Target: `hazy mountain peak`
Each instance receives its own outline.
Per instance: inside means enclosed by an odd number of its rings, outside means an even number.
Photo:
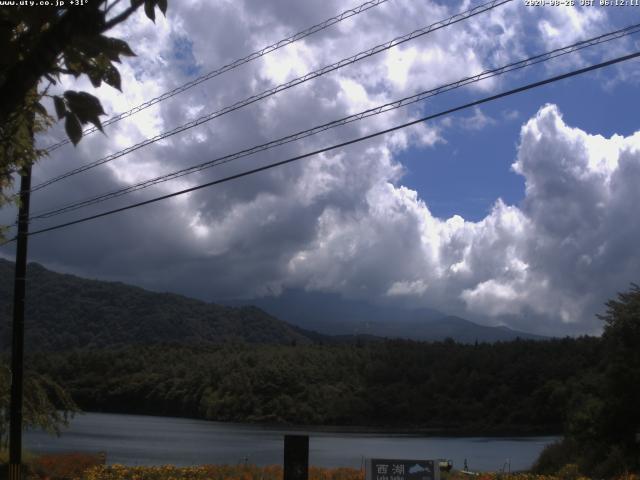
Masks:
[[[483,326],[460,317],[446,314],[434,309],[424,308],[405,308],[387,305],[374,305],[360,300],[346,299],[336,293],[310,292],[299,290],[287,290],[277,296],[222,302],[231,305],[256,305],[267,312],[291,324],[328,335],[369,335],[373,336],[428,341],[438,341],[450,338],[462,343],[507,341],[517,338],[528,339],[544,339],[544,337],[514,330],[504,327]]]

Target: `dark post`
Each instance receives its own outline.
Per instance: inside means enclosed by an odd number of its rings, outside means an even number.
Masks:
[[[21,178],[19,210],[14,285],[13,323],[12,332],[11,385],[10,412],[9,461],[9,480],[20,480],[22,475],[21,468],[22,438],[23,412],[23,379],[24,321],[25,299],[28,226],[31,179],[31,164],[24,168]]]
[[[309,437],[306,435],[285,435],[284,442],[284,480],[308,480],[309,452]]]

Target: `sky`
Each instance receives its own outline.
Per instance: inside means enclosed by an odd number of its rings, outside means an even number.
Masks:
[[[263,172],[111,216],[30,237],[29,258],[53,270],[183,294],[209,301],[277,295],[288,289],[337,293],[347,298],[407,307],[427,307],[489,325],[502,325],[542,335],[599,334],[605,301],[640,281],[640,222],[636,211],[640,198],[640,120],[638,116],[640,60],[630,61],[485,104]],[[516,0],[326,74],[33,193],[32,213],[109,191],[225,155],[538,54],[640,22],[640,7],[528,7]],[[127,40],[137,56],[121,63],[123,93],[105,85],[95,90],[86,79],[65,78],[59,88],[95,92],[109,115],[119,113],[363,2],[359,1],[313,0],[262,0],[171,1],[166,16],[151,23],[141,11],[109,34]],[[476,6],[481,2],[389,0],[362,13],[201,84],[83,139],[78,146],[61,147],[34,167],[34,184],[38,183],[392,39]],[[555,75],[640,50],[639,33],[485,80],[416,103],[68,214],[32,222],[31,229],[42,228],[186,188],[359,137]],[[61,124],[36,139],[44,147],[65,137]],[[0,210],[0,223],[13,223],[15,208]],[[1,256],[12,259],[13,245],[0,247]]]

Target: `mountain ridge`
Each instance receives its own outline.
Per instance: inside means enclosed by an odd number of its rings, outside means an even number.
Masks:
[[[25,320],[25,343],[27,349],[47,351],[80,348],[99,348],[166,343],[202,345],[232,342],[284,344],[310,344],[315,342],[301,329],[297,329],[257,308],[250,306],[235,308],[218,305],[172,293],[158,293],[122,283],[86,279],[73,275],[54,272],[36,263],[29,263],[27,271],[27,290]],[[0,259],[0,350],[7,350],[10,344],[10,326],[14,267],[12,262]]]
[[[29,263],[27,274],[27,294],[25,332],[27,349],[50,351],[81,348],[106,348],[134,345],[168,344],[205,345],[235,342],[290,345],[298,344],[364,343],[381,341],[385,338],[402,338],[419,341],[440,341],[450,338],[462,343],[508,341],[517,338],[544,338],[497,327],[486,327],[430,309],[400,310],[385,306],[374,306],[361,302],[323,294],[297,295],[298,304],[276,311],[260,299],[235,305],[222,305],[167,292],[155,292],[120,282],[87,279],[79,276],[54,272],[37,263]],[[13,285],[13,263],[0,258],[0,352],[10,347],[10,326]],[[401,317],[388,322],[392,315]]]
[[[441,341],[450,338],[463,343],[509,341],[517,339],[544,340],[549,337],[518,331],[505,326],[486,326],[430,308],[407,309],[388,305],[374,305],[360,300],[346,299],[335,293],[311,292],[292,289],[284,291],[280,296],[265,297],[221,302],[232,306],[255,305],[272,315],[293,325],[327,335],[360,335],[426,341]]]

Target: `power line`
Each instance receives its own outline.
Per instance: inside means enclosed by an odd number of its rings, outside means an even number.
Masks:
[[[0,242],[0,247],[1,247],[10,243],[15,242],[13,241],[17,240],[17,236],[15,236],[7,240]]]
[[[364,136],[280,161],[246,171],[220,179],[126,206],[38,230],[30,232],[29,236],[59,229],[146,205],[181,195],[264,171],[332,150],[354,144],[417,124],[492,101],[568,78],[626,61],[640,56],[640,51],[604,62],[532,83],[456,107],[427,116]]]
[[[344,11],[338,15],[290,36],[254,52],[248,55],[200,76],[182,85],[134,107],[129,110],[116,115],[102,122],[103,127],[117,122],[133,115],[162,101],[170,98],[208,80],[268,54],[329,27],[351,17],[384,3],[389,0],[370,0],[354,8]],[[68,138],[46,147],[47,153],[71,142]],[[83,135],[88,135],[98,130],[93,126],[82,131]]]
[[[252,96],[216,111],[200,117],[180,126],[109,155],[86,165],[76,168],[32,187],[31,192],[36,191],[59,181],[111,161],[151,144],[205,123],[213,119],[221,116],[313,79],[335,70],[354,63],[406,42],[487,11],[514,0],[492,0],[492,1],[457,14],[448,18],[394,39],[312,72]]]
[[[596,45],[614,40],[640,31],[640,23],[628,27],[604,34],[506,65],[479,73],[472,76],[425,91],[354,114],[277,139],[196,165],[143,181],[133,185],[83,200],[68,203],[60,207],[31,215],[30,220],[49,218],[87,206],[99,203],[158,184],[226,163],[263,151],[308,137],[336,127],[340,126],[403,107],[452,90],[464,86],[540,63]]]

